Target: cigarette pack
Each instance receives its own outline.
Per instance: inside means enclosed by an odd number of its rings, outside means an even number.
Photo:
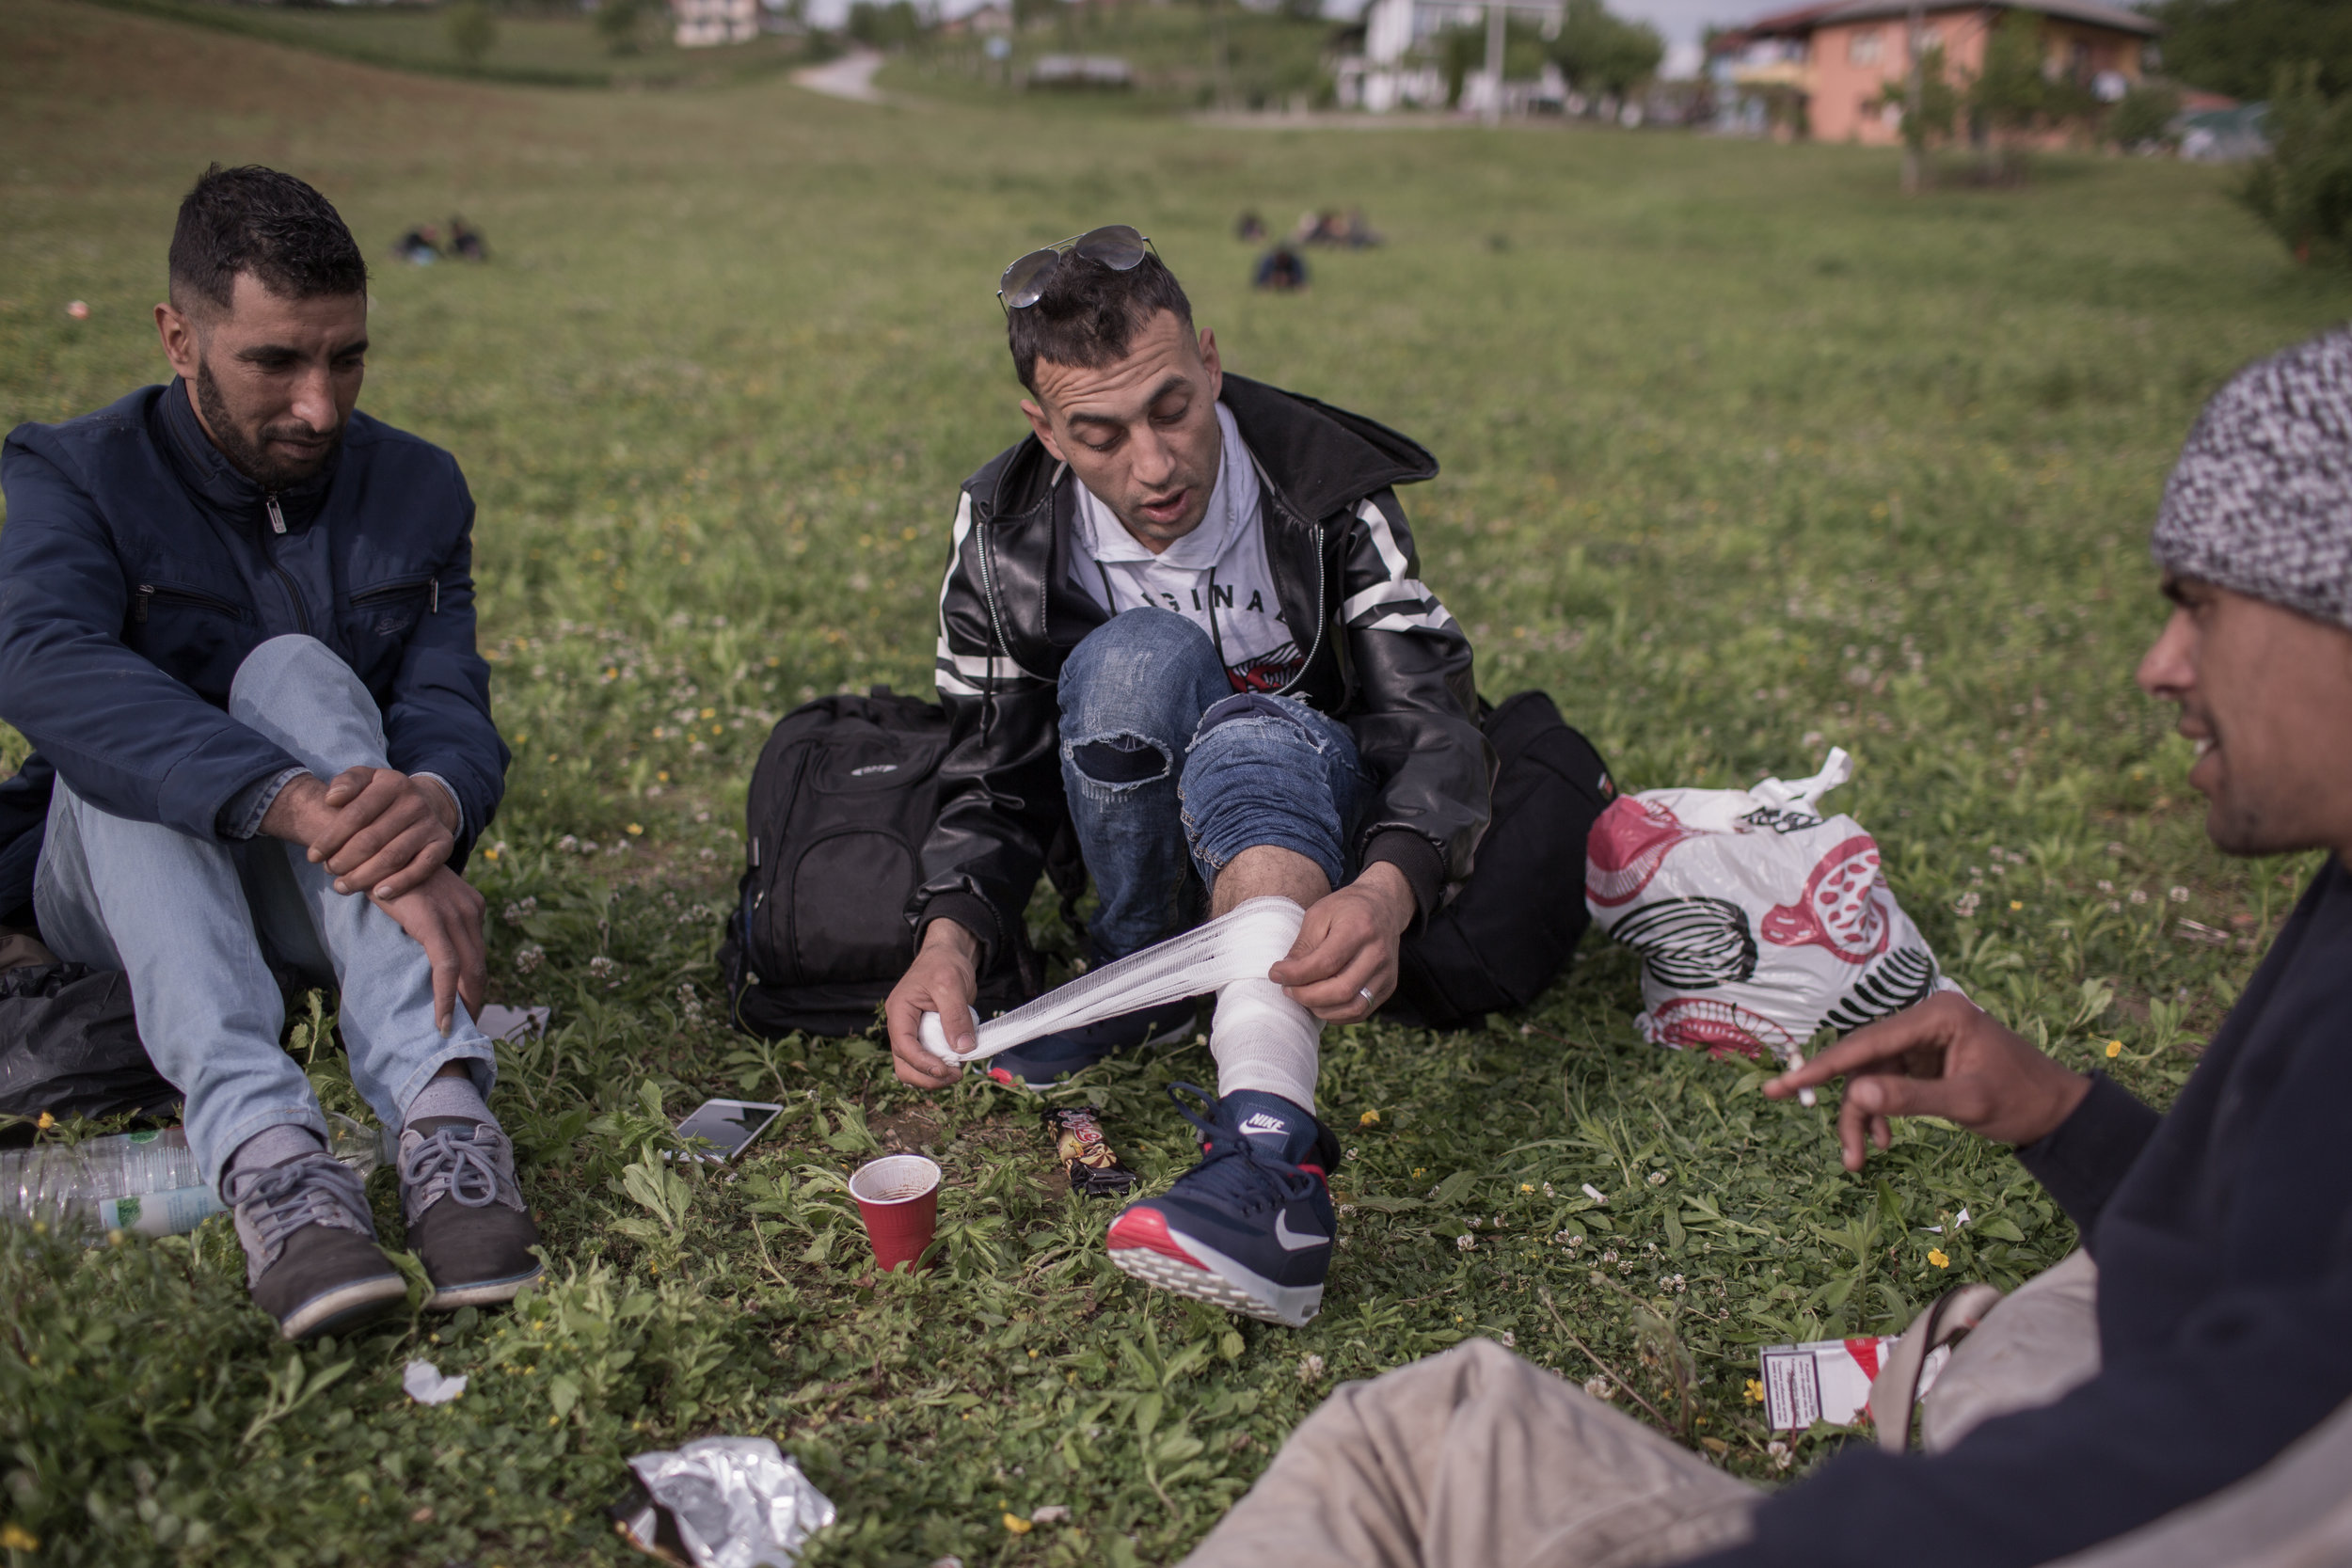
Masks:
[[[1779,1432],[1802,1432],[1818,1422],[1850,1426],[1862,1417],[1884,1355],[1891,1354],[1899,1338],[1889,1335],[1764,1347],[1758,1354],[1768,1428]],[[1917,1393],[1923,1397],[1949,1357],[1949,1347],[1938,1347],[1924,1361]]]

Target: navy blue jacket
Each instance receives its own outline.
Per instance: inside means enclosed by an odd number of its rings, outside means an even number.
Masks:
[[[8,517],[0,534],[0,715],[30,738],[38,755],[0,794],[0,834],[16,833],[0,851],[0,919],[23,913],[51,770],[99,809],[210,840],[224,838],[224,811],[239,795],[298,763],[224,711],[236,668],[260,642],[293,632],[317,637],[352,667],[380,706],[393,768],[441,776],[456,795],[464,821],[455,864],[496,813],[509,754],[490,718],[487,666],[477,653],[469,548],[474,506],[453,457],[432,445],[355,412],[335,462],[319,478],[272,497],[232,467],[205,437],[179,379],[66,423],[18,426],[0,453]]]
[[[2314,879],[2168,1114],[2159,1117],[2103,1076],[2066,1123],[2019,1156],[2071,1215],[2098,1265],[2099,1375],[2048,1406],[1986,1421],[1947,1452],[1929,1457],[1851,1448],[1762,1506],[1753,1544],[1704,1560],[1708,1568],[1883,1568],[1890,1562],[1979,1568],[2045,1562],[2121,1535],[2249,1476],[2352,1397],[2352,1141],[2344,1125],[2352,1109],[2352,875],[2332,856]]]

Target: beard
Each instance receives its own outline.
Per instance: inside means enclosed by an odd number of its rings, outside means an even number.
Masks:
[[[212,439],[230,463],[247,478],[271,492],[282,491],[315,477],[332,462],[339,451],[343,430],[332,431],[327,447],[313,458],[273,457],[266,444],[273,437],[311,437],[320,433],[298,421],[261,427],[250,435],[237,422],[210,371],[208,359],[199,358],[195,383],[198,404]]]

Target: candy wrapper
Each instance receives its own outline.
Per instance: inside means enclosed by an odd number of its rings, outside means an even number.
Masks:
[[[662,1560],[691,1568],[790,1568],[811,1534],[834,1523],[836,1510],[771,1439],[761,1437],[708,1437],[689,1442],[675,1451],[658,1449],[628,1460],[639,1488],[613,1511],[618,1532],[632,1545]]]
[[[1664,789],[1620,797],[1600,816],[1588,839],[1587,903],[1598,927],[1642,953],[1645,1011],[1635,1022],[1645,1038],[1656,1044],[1788,1062],[1821,1028],[1842,1034],[1953,986],[1885,883],[1877,842],[1850,816],[1822,815],[1819,800],[1852,775],[1849,754],[1833,748],[1820,773],[1790,783],[1769,777],[1750,790]]]
[[[1056,1157],[1064,1165],[1072,1193],[1086,1196],[1119,1196],[1130,1190],[1139,1178],[1120,1162],[1106,1141],[1095,1112],[1084,1107],[1048,1107],[1043,1117],[1046,1131],[1056,1143]]]

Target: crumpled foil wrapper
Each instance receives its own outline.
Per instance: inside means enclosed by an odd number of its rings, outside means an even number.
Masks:
[[[647,1451],[627,1461],[652,1501],[620,1523],[635,1543],[648,1549],[674,1542],[693,1568],[790,1568],[809,1536],[835,1522],[836,1510],[772,1440],[765,1437],[708,1437],[689,1442],[676,1450]]]

